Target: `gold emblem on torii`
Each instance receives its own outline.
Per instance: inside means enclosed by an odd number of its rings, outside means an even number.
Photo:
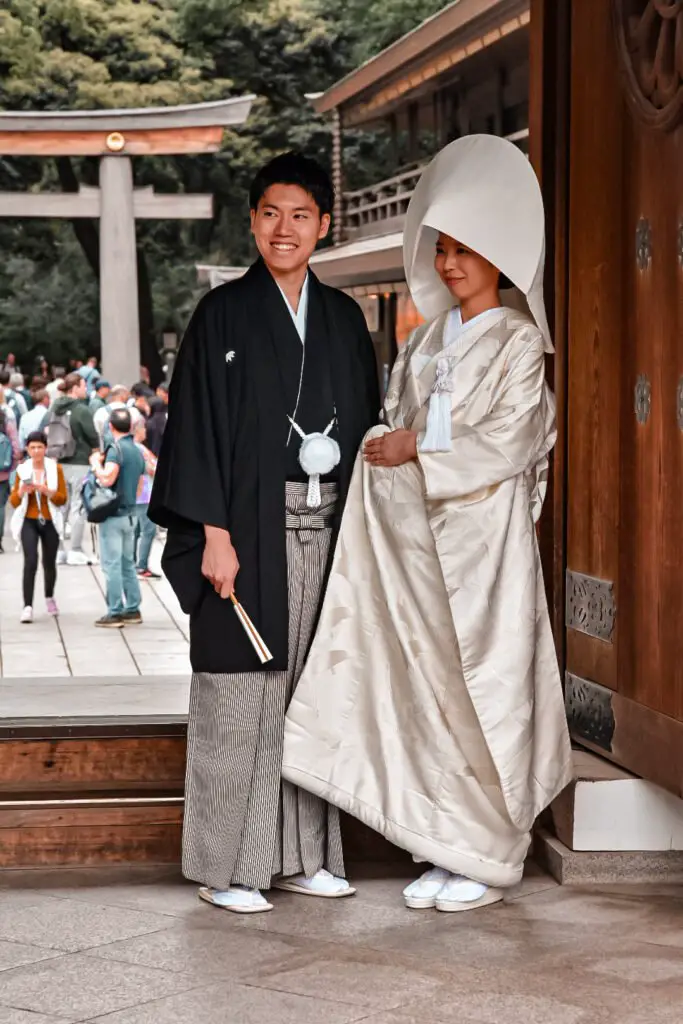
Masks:
[[[126,142],[124,135],[120,132],[114,131],[107,136],[105,142],[106,148],[111,152],[120,152],[125,148]]]

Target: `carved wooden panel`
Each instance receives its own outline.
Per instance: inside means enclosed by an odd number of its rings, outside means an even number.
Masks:
[[[566,623],[568,627],[605,641],[611,642],[616,614],[612,582],[596,578],[568,570],[566,582]]]
[[[583,679],[567,671],[565,679],[565,706],[570,730],[574,738],[591,744],[607,752],[611,750],[615,727],[615,721],[612,707],[613,695],[610,690],[591,681]]]
[[[616,33],[620,58],[630,100],[643,120],[650,126],[670,130],[679,123],[683,115],[683,0],[613,0]]]

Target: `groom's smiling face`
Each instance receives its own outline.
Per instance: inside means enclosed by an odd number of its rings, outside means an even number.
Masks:
[[[290,274],[307,265],[319,241],[327,236],[330,225],[330,215],[321,215],[320,210],[313,196],[299,186],[288,184],[272,184],[260,199],[257,209],[251,211],[251,227],[257,247],[267,266],[276,274]]]

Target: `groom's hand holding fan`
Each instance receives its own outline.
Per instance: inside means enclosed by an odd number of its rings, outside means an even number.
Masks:
[[[238,559],[228,531],[219,528],[205,525],[205,546],[202,563],[202,573],[209,581],[218,595],[223,599],[230,599],[240,622],[261,663],[265,664],[273,660],[273,656],[248,615],[234,594],[235,580],[240,568]]]
[[[204,529],[206,542],[202,562],[202,573],[209,581],[218,595],[224,599],[228,599],[233,594],[235,581],[240,567],[236,552],[232,544],[229,532],[220,528],[206,525]]]

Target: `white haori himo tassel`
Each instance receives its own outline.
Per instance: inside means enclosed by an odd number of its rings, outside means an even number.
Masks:
[[[425,435],[420,445],[420,450],[425,452],[452,451],[451,413],[452,409],[451,395],[454,389],[454,383],[452,379],[453,360],[445,358],[440,358],[437,363],[436,377],[431,390]]]
[[[339,464],[341,457],[339,445],[329,434],[335,424],[335,417],[331,420],[323,433],[316,432],[306,435],[292,418],[288,417],[292,426],[302,439],[298,457],[300,465],[309,478],[309,482],[307,498],[307,507],[314,509],[319,508],[322,503],[322,498],[320,486],[320,477],[329,473]]]

